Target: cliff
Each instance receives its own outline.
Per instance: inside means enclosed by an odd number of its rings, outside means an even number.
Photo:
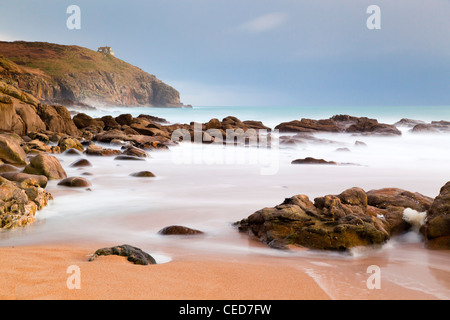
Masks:
[[[183,107],[179,92],[152,75],[111,55],[76,46],[70,46],[38,42],[18,42],[0,42],[0,81],[6,83],[33,95],[42,102],[48,104],[95,104],[123,106]]]

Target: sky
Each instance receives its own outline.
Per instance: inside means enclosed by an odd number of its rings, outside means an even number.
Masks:
[[[117,57],[153,74],[178,90],[184,103],[200,106],[408,106],[450,105],[450,0],[191,0],[38,0],[0,0],[3,15],[0,21],[0,40],[12,41],[16,40],[39,41],[82,46],[95,50],[100,46],[111,45]],[[70,30],[65,23],[70,15],[66,12],[69,5],[78,5],[81,11],[81,29]],[[380,29],[369,29],[366,22],[373,14],[366,11],[371,4],[380,7]]]

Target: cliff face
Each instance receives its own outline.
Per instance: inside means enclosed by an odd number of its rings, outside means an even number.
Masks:
[[[24,42],[0,42],[0,80],[6,83],[31,94],[45,103],[78,103],[131,106],[183,107],[178,91],[158,79],[153,75],[147,73],[138,68],[108,54],[101,53],[77,46],[69,46],[38,42]]]

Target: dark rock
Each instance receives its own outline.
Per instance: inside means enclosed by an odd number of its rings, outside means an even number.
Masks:
[[[425,236],[427,248],[434,249],[450,249],[450,182],[447,182],[441,189],[439,194],[433,201],[427,213],[427,219],[422,231]]]
[[[103,129],[105,125],[102,121],[96,120],[84,113],[79,113],[73,117],[73,121],[78,129],[83,129],[89,127],[97,127],[101,129]]]
[[[142,265],[156,264],[156,260],[152,256],[138,248],[126,244],[122,245],[113,247],[98,249],[94,254],[88,261],[92,261],[101,256],[115,255],[127,257],[127,260],[135,264]]]
[[[182,226],[178,226],[174,225],[175,226],[169,226],[164,228],[158,232],[159,234],[166,235],[193,235],[204,234],[204,232],[186,227]]]
[[[333,161],[327,161],[323,159],[317,159],[310,157],[308,157],[304,159],[297,159],[292,161],[291,163],[294,164],[320,164],[333,165],[337,165],[337,163]]]
[[[145,161],[145,159],[137,157],[124,155],[121,155],[116,157],[115,156],[114,160],[118,160],[131,161]]]
[[[63,186],[77,188],[87,187],[91,186],[91,184],[87,179],[79,177],[70,177],[60,181],[58,184],[59,186]]]
[[[76,156],[82,156],[82,153],[78,150],[74,148],[71,148],[65,151],[64,152],[65,155]]]
[[[80,159],[76,161],[71,164],[70,167],[92,167],[92,164],[86,159]]]
[[[125,155],[143,158],[150,158],[150,156],[145,150],[132,146],[125,146],[125,148],[122,154]]]
[[[151,177],[155,177],[155,176],[152,172],[148,171],[142,171],[140,172],[133,173],[129,176],[138,177],[142,177],[146,178]]]
[[[115,118],[115,121],[121,125],[123,126],[124,125],[130,126],[132,122],[133,118],[131,114],[122,114]]]
[[[333,250],[344,251],[356,246],[363,246],[380,245],[389,239],[390,235],[386,228],[384,221],[367,213],[367,197],[363,189],[357,188],[352,188],[336,196],[332,195],[316,198],[314,205],[306,195],[298,195],[287,199],[281,204],[272,208],[264,208],[235,224],[241,232],[246,232],[257,237],[261,241],[274,247],[283,248],[291,244],[298,245],[313,249]]]

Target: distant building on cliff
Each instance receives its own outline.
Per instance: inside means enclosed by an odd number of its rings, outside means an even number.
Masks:
[[[114,52],[111,48],[111,47],[106,46],[104,47],[100,47],[98,48],[98,52],[103,53],[109,54],[113,56],[114,56]]]

